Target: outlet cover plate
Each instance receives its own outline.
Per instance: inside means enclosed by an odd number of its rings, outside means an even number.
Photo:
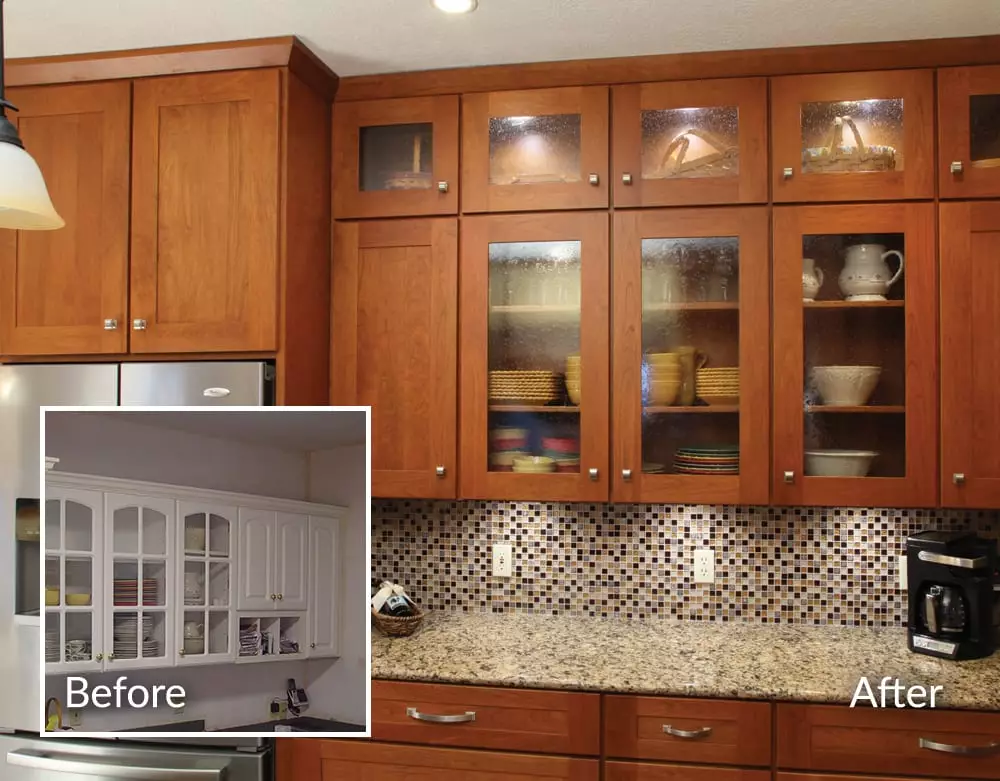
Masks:
[[[495,544],[492,549],[492,574],[496,577],[512,577],[512,545],[508,544]]]
[[[708,548],[696,548],[694,552],[694,582],[697,584],[710,584],[715,582],[715,554],[714,549]]]

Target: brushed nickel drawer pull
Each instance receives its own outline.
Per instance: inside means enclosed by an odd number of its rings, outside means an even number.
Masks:
[[[940,743],[923,738],[919,738],[919,748],[940,752],[968,756],[989,756],[1000,755],[1000,742],[992,742],[988,745],[984,746],[963,746]]]
[[[476,712],[472,711],[468,711],[463,714],[445,715],[425,714],[420,712],[415,708],[409,707],[406,711],[407,716],[416,720],[426,722],[444,724],[464,723],[476,721]]]
[[[662,727],[663,732],[672,736],[684,739],[699,739],[707,737],[712,734],[712,727],[704,727],[694,730],[684,730],[672,727],[671,725],[665,724]]]

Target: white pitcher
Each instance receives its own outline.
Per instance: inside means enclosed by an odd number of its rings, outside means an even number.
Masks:
[[[824,275],[822,269],[816,267],[814,258],[803,258],[802,262],[803,266],[802,271],[803,302],[813,302],[819,291],[824,281]]]
[[[840,288],[848,301],[883,301],[888,290],[903,275],[904,259],[902,254],[895,250],[886,251],[884,245],[872,244],[857,244],[847,248],[845,256],[845,265],[839,277]],[[899,261],[899,270],[893,275],[886,261],[888,256],[896,256]]]

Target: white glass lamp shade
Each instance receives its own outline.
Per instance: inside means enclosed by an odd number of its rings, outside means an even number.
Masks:
[[[44,179],[36,162],[25,150],[13,144],[0,142],[0,228],[31,230],[52,230],[64,227],[65,223],[56,211],[50,199]]]

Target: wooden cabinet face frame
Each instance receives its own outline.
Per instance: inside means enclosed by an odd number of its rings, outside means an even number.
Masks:
[[[938,178],[941,198],[963,198],[1000,197],[1000,140],[995,140],[984,149],[972,149],[974,112],[983,111],[982,123],[1000,124],[1000,65],[956,68],[943,68],[938,71],[937,97],[938,101]],[[974,155],[989,155],[980,160],[972,160]],[[986,141],[983,135],[976,134],[977,141]]]

